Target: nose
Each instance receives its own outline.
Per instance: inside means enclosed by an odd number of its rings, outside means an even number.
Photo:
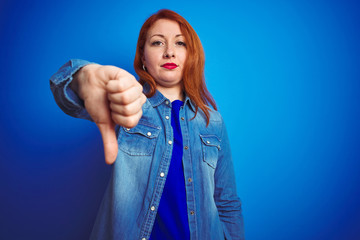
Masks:
[[[171,46],[167,46],[164,52],[164,53],[163,57],[166,58],[170,58],[175,57],[175,52],[174,50]]]

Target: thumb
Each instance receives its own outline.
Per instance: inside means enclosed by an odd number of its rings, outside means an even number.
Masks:
[[[111,123],[97,123],[97,126],[101,133],[103,142],[105,158],[105,162],[110,165],[114,163],[116,159],[118,151],[118,144],[115,132],[115,125],[112,121]]]

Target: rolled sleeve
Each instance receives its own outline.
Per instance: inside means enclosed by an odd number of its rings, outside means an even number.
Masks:
[[[92,121],[92,120],[85,108],[83,102],[73,90],[69,86],[69,85],[73,79],[74,74],[80,69],[85,66],[91,63],[87,61],[78,59],[73,59],[64,64],[50,79],[50,87],[57,105],[67,114],[74,117],[79,118],[86,119]]]

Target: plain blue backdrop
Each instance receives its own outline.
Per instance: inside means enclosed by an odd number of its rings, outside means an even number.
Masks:
[[[360,150],[359,145],[360,101],[360,8],[357,1],[327,1],[323,0],[273,1],[256,0],[250,1],[102,1],[38,1],[0,0],[0,7],[0,111],[0,239],[88,239],[112,167],[104,164],[102,144],[99,132],[93,123],[66,116],[56,105],[49,88],[49,77],[70,58],[78,58],[121,67],[134,74],[133,61],[138,33],[143,22],[153,13],[162,8],[169,8],[183,15],[194,28],[202,41],[206,56],[205,73],[208,87],[215,99],[227,125],[234,158],[238,192],[242,200],[247,240],[259,240],[342,239],[347,240],[360,239]]]

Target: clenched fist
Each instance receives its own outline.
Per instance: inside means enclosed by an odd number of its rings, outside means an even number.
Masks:
[[[146,101],[146,97],[142,92],[143,88],[138,82],[133,75],[122,69],[112,66],[104,66],[96,64],[89,64],[80,69],[74,76],[70,86],[79,96],[84,102],[85,107],[89,114],[96,124],[101,133],[104,146],[105,160],[107,164],[111,164],[115,161],[118,151],[118,146],[114,128],[116,124],[130,128],[136,126],[142,115],[142,106]]]

